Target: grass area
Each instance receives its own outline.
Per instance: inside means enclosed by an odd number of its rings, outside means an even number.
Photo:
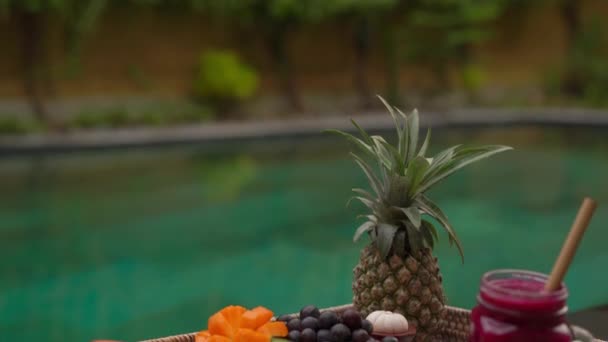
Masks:
[[[0,135],[5,134],[24,134],[28,133],[37,132],[43,130],[43,126],[35,120],[24,118],[19,118],[15,116],[7,116],[5,117],[0,117]]]
[[[60,123],[69,131],[78,130],[137,127],[153,127],[168,126],[189,123],[198,123],[213,120],[215,115],[213,110],[206,106],[191,104],[193,105],[157,105],[140,108],[130,108],[123,106],[102,109],[96,108],[82,110]],[[0,115],[0,135],[17,135],[47,131],[51,129],[46,125],[28,116],[10,115]]]
[[[213,111],[207,107],[194,105],[177,108],[163,108],[163,106],[152,108],[148,108],[137,110],[130,110],[126,108],[116,108],[102,111],[96,110],[91,110],[83,111],[74,116],[69,122],[68,127],[72,129],[113,128],[143,126],[163,126],[186,123],[192,123],[212,120],[214,117]]]

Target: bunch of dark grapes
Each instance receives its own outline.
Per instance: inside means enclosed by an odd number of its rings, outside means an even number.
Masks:
[[[314,306],[310,305],[301,308],[299,317],[295,318],[291,316],[282,316],[277,319],[286,322],[289,332],[288,339],[292,341],[303,342],[344,342],[348,341],[357,342],[370,342],[375,341],[371,336],[373,328],[370,322],[362,318],[359,312],[353,309],[346,310],[340,318],[335,312],[330,311],[326,311],[322,313]]]

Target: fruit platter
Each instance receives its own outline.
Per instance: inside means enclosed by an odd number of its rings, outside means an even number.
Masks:
[[[193,333],[151,340],[147,342],[268,342],[272,341],[329,342],[351,341],[358,342],[461,341],[465,342],[508,341],[530,342],[595,341],[585,330],[569,326],[565,317],[567,291],[560,279],[550,291],[544,289],[549,278],[539,273],[513,270],[490,273],[482,279],[478,306],[472,311],[448,306],[438,260],[432,252],[439,238],[438,227],[446,233],[449,244],[455,246],[462,260],[464,252],[456,232],[443,210],[427,195],[427,191],[455,172],[473,163],[512,149],[501,145],[473,146],[457,145],[427,157],[431,134],[430,128],[423,139],[419,131],[419,118],[416,110],[407,115],[381,99],[395,123],[396,142],[390,143],[382,136],[369,134],[353,120],[354,129],[358,136],[338,130],[328,131],[348,139],[357,150],[350,155],[368,179],[365,189],[354,186],[355,199],[366,207],[360,216],[366,220],[354,231],[354,242],[366,236],[369,242],[363,249],[353,272],[352,290],[354,299],[351,304],[330,308],[320,309],[313,305],[304,306],[297,314],[275,313],[264,307],[249,309],[235,305],[225,307],[209,318],[206,329]]]
[[[310,342],[325,341],[329,342],[338,341],[369,342],[407,342],[414,341],[416,336],[416,327],[408,324],[404,316],[384,311],[376,311],[365,317],[351,305],[347,305],[319,310],[315,305],[307,305],[297,313],[274,316],[271,310],[263,307],[257,307],[250,310],[239,306],[229,306],[212,315],[208,321],[208,328],[199,332],[149,340],[144,342],[265,342],[293,341]],[[435,336],[440,341],[466,341],[468,334],[468,311],[454,308],[452,313],[452,324],[447,324],[443,327],[443,331]]]
[[[241,333],[228,332],[232,328],[227,325],[212,323],[211,318],[207,329],[202,331],[179,335],[147,340],[143,342],[259,342],[316,341],[345,341],[386,342],[419,341],[417,337],[408,333],[404,336],[400,334],[379,336],[374,331],[374,325],[371,321],[357,317],[353,304],[317,310],[315,306],[307,305],[298,313],[289,314],[271,318],[260,326],[267,326],[258,330],[263,334],[243,333],[243,328],[237,328]],[[439,331],[427,340],[446,342],[470,342],[470,311],[453,307],[446,307],[445,321],[440,324]],[[592,337],[586,330],[576,327],[572,327],[574,337],[571,341],[590,342],[604,342]],[[352,326],[350,327],[344,323],[344,314],[348,312],[355,312],[347,321]],[[410,328],[410,332],[415,333],[415,329]],[[242,308],[236,311],[246,310]],[[301,325],[305,319],[306,323]],[[360,329],[357,320],[360,322]]]

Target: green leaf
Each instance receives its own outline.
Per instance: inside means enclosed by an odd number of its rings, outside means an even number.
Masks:
[[[378,136],[373,136],[372,138],[376,157],[380,161],[381,165],[380,166],[384,166],[386,169],[391,170],[393,169],[393,158],[391,158],[391,155],[384,145],[388,144],[382,137]]]
[[[449,236],[449,244],[451,248],[453,246],[455,241],[453,237],[452,239],[452,236]]]
[[[431,130],[430,127],[427,131],[427,133],[424,141],[418,153],[418,156],[425,156],[426,152],[427,151],[431,136]]]
[[[423,221],[422,223],[421,230],[420,228],[423,237],[427,244],[432,250],[434,247],[435,240],[433,234],[434,228],[431,223],[427,221]]]
[[[367,191],[363,189],[357,188],[353,188],[352,191],[371,201],[376,201],[376,197]]]
[[[411,180],[410,186],[408,190],[408,198],[414,198],[420,191],[418,190],[423,181],[427,171],[429,167],[429,163],[425,158],[421,156],[416,156],[410,163],[408,167],[407,173]]]
[[[418,208],[414,206],[407,208],[400,208],[401,210],[406,216],[416,229],[419,229],[421,225],[421,216]]]
[[[411,184],[410,175],[400,176],[396,174],[392,174],[390,177],[390,185],[385,189],[388,189],[387,198],[387,202],[397,207],[408,207],[411,201],[409,199],[408,194],[408,190]]]
[[[378,248],[381,254],[382,258],[386,258],[390,251],[393,241],[395,234],[397,231],[397,227],[389,224],[381,223],[377,225],[377,232],[378,234],[376,242]]]
[[[409,160],[415,156],[418,143],[419,125],[419,119],[418,110],[414,109],[408,118],[409,142],[409,146],[406,160]]]
[[[370,137],[365,130],[361,127],[352,119],[351,118],[351,122],[357,129],[360,135],[363,137],[364,141],[371,145],[372,141]]]
[[[322,132],[326,133],[335,134],[344,137],[359,148],[364,152],[371,155],[373,152],[373,148],[360,139],[348,133],[339,130],[333,129],[329,129]]]
[[[353,242],[357,242],[363,234],[369,231],[377,225],[374,222],[368,221],[359,226],[356,231],[353,238]]]
[[[377,95],[378,97],[384,105],[388,110],[390,114],[393,119],[396,129],[397,133],[397,138],[399,142],[402,140],[403,130],[393,109],[387,102],[384,98],[379,95]],[[398,148],[401,152],[400,146],[399,145]]]
[[[440,208],[424,195],[420,194],[415,201],[419,208],[423,211],[437,220],[444,228],[448,233],[450,241],[455,243],[457,247],[462,260],[464,263],[464,257],[462,247],[457,237],[455,232],[449,222],[446,215],[442,211]]]
[[[386,107],[390,114],[394,119],[395,124],[397,124],[396,116],[394,111],[392,107],[382,96],[378,95],[377,96],[383,104]]]
[[[379,141],[390,154],[392,158],[393,162],[393,164],[392,171],[401,175],[404,174],[405,170],[405,164],[402,157],[399,152],[395,147],[391,145],[383,139],[379,139]]]
[[[380,170],[380,172],[382,176],[382,180],[383,188],[381,189],[390,189],[390,177],[386,168],[381,167]],[[382,196],[379,196],[379,198],[382,198]]]
[[[276,337],[273,336],[271,339],[271,342],[288,342],[289,340],[284,338]]]
[[[403,221],[404,224],[407,232],[409,245],[411,250],[414,251],[420,250],[423,246],[422,237],[420,232],[415,228],[411,222],[407,221]]]
[[[375,243],[376,243],[378,236],[378,229],[376,225],[376,228],[371,230],[369,233],[370,237],[374,244]]]
[[[398,143],[398,150],[401,154],[403,158],[404,164],[408,165],[407,164],[409,160],[408,157],[409,143],[410,139],[409,135],[410,135],[409,129],[408,120],[407,116],[399,109],[395,108],[403,120],[402,134]]]
[[[433,175],[437,170],[445,165],[450,161],[451,161],[455,150],[461,147],[461,145],[456,145],[442,151],[435,156],[425,176],[427,178]]]
[[[355,196],[357,197],[352,197],[347,203],[347,207],[353,199],[356,199],[360,201],[366,206],[371,209],[374,210],[375,206],[375,202],[368,200],[367,198],[361,197]]]
[[[407,156],[409,140],[409,133],[407,116],[397,107],[392,108],[399,113],[399,115],[403,121],[403,126],[397,124],[397,131],[402,132],[399,135],[398,133],[397,150],[403,157],[403,163],[407,165]],[[394,111],[389,108],[389,109],[394,115]],[[397,122],[397,119],[394,120]]]
[[[376,223],[378,222],[378,218],[374,214],[371,214],[367,215],[357,215],[357,218],[367,218],[368,221],[371,221]]]
[[[425,220],[424,221],[423,219],[422,224],[426,226],[427,229],[429,229],[433,236],[435,241],[438,241],[439,239],[438,233],[436,229],[432,223]]]
[[[484,146],[472,148],[463,148],[454,150],[453,160],[440,167],[435,173],[424,179],[419,189],[417,189],[417,193],[422,193],[438,182],[444,179],[456,171],[474,162],[484,159],[501,152],[511,150],[512,148],[508,146],[496,145],[487,145],[489,146]]]
[[[352,153],[351,154],[355,160],[355,162],[359,165],[366,175],[369,181],[372,188],[375,192],[378,197],[381,197],[382,193],[382,185],[372,170],[366,162],[358,156]]]

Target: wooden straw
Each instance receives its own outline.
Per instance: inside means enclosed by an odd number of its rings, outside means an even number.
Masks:
[[[545,291],[556,291],[560,286],[575,254],[579,244],[595,210],[597,205],[593,199],[589,198],[585,198],[580,208],[575,220],[565,241],[558,258],[557,259],[545,287]]]

